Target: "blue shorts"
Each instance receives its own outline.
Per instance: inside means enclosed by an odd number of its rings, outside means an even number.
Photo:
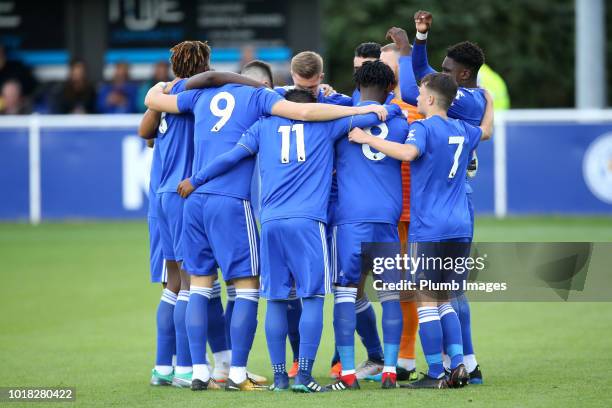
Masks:
[[[307,218],[288,218],[267,221],[262,226],[262,240],[261,251],[262,255],[261,278],[261,296],[270,300],[284,300],[289,298],[289,294],[294,284],[298,298],[318,296],[331,293],[331,283],[325,223]]]
[[[192,275],[203,276],[217,275],[217,265],[221,270],[223,279],[227,281],[239,278],[258,276],[259,272],[259,237],[251,206],[249,201],[227,196],[211,194],[191,194],[185,202],[183,210],[183,229],[182,238],[183,268]]]
[[[160,233],[158,224],[158,220],[154,217],[148,217],[150,252],[150,274],[152,283],[167,283],[167,272],[162,252]]]
[[[334,261],[335,257],[335,246],[333,233],[334,229],[333,227],[326,227],[326,236],[328,248],[330,259],[330,264],[332,279],[333,284],[333,276],[335,276],[335,266],[336,266]],[[337,204],[337,200],[332,200],[330,197],[327,214],[327,225],[333,225],[334,215],[335,217],[335,211]]]
[[[360,283],[362,272],[362,243],[398,243],[399,250],[399,238],[397,225],[382,223],[348,223],[335,226],[333,232],[333,238],[334,248],[332,251],[332,258],[334,274],[334,283],[339,286],[356,285]]]
[[[165,260],[176,261],[182,261],[181,241],[182,231],[183,207],[185,200],[176,193],[167,192],[156,194],[157,206],[156,204],[158,227],[160,232],[162,252]]]
[[[447,283],[456,282],[461,285],[461,282],[467,279],[468,271],[461,266],[463,263],[460,258],[466,258],[470,256],[471,238],[467,237],[443,240],[436,242],[411,242],[409,246],[410,258],[421,258],[423,261],[414,272],[412,281],[418,284],[421,281],[426,280],[436,283]],[[449,258],[452,259],[453,268],[447,268],[445,263]],[[443,262],[436,262],[435,259],[441,259]],[[430,260],[426,261],[428,257]]]

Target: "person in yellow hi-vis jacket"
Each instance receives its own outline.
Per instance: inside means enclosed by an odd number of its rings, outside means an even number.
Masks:
[[[487,90],[493,98],[494,102],[495,110],[506,110],[510,108],[510,99],[507,86],[502,77],[489,66],[487,64],[483,64],[479,71],[477,80],[478,86]]]

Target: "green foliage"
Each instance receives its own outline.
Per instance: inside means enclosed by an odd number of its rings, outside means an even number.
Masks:
[[[429,39],[429,59],[432,66],[438,70],[449,45],[465,40],[476,42],[484,49],[487,63],[504,78],[508,86],[513,108],[574,107],[574,0],[464,0],[460,1],[440,0],[419,1],[415,0],[323,0],[323,9],[326,46],[327,78],[339,90],[350,92],[353,88],[351,76],[353,51],[355,46],[364,41],[388,42],[384,37],[387,29],[395,25],[406,29],[412,42],[415,34],[413,15],[419,9],[431,11],[435,17]],[[608,34],[612,29],[612,17],[608,11]],[[608,56],[612,56],[612,42],[607,43]],[[610,64],[612,57],[607,57]]]

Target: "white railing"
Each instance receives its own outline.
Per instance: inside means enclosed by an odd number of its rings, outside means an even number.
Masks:
[[[120,128],[125,127],[136,128],[140,122],[141,114],[113,115],[40,115],[34,114],[26,116],[0,116],[0,128],[6,129],[17,128],[27,128],[29,137],[29,200],[30,223],[37,224],[41,219],[40,128]],[[518,122],[534,124],[540,122],[544,125],[553,122],[595,123],[602,122],[612,122],[612,109],[600,110],[547,109],[545,110],[513,110],[502,112],[497,112],[495,117],[494,148],[494,212],[497,217],[506,217],[508,199],[507,195],[506,132],[507,123]]]

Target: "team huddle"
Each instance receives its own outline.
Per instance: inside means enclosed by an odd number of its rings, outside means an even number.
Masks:
[[[359,389],[359,380],[379,381],[382,388],[455,388],[483,382],[472,344],[469,305],[464,293],[446,297],[423,290],[408,294],[393,290],[377,291],[382,308],[382,341],[378,334],[375,312],[364,290],[366,271],[362,271],[362,243],[398,243],[411,256],[459,257],[469,255],[474,221],[469,180],[477,171],[476,147],[492,136],[493,108],[490,95],[475,83],[485,55],[477,45],[466,41],[449,47],[440,74],[428,64],[426,44],[433,17],[421,10],[415,14],[416,40],[411,45],[404,30],[393,27],[387,33],[390,44],[364,43],[355,48],[353,96],[338,93],[323,83],[323,59],[316,53],[304,50],[291,60],[292,87],[274,87],[271,66],[259,60],[246,64],[239,74],[210,70],[210,48],[205,42],[185,41],[172,48],[171,64],[176,80],[151,87],[144,101],[147,107],[138,132],[144,139],[155,140],[150,182],[149,221],[152,281],[165,285],[157,312],[157,356],[150,383],[204,390],[325,392]],[[323,330],[324,297],[329,292],[334,294],[333,322],[336,351],[331,364],[332,384],[321,386],[311,374]],[[274,380],[246,371],[257,326],[259,295],[266,299],[265,335]],[[444,283],[450,278],[441,270],[414,272],[412,279]],[[428,368],[420,379],[416,374],[415,343],[418,332]],[[355,330],[359,335],[369,357],[359,365],[355,364]],[[223,308],[218,277],[227,283],[227,304]],[[292,365],[287,369],[285,352],[288,338],[293,352]],[[252,176],[258,177],[261,192],[252,195]],[[251,202],[259,202],[259,230]],[[207,361],[207,344],[215,361]]]

